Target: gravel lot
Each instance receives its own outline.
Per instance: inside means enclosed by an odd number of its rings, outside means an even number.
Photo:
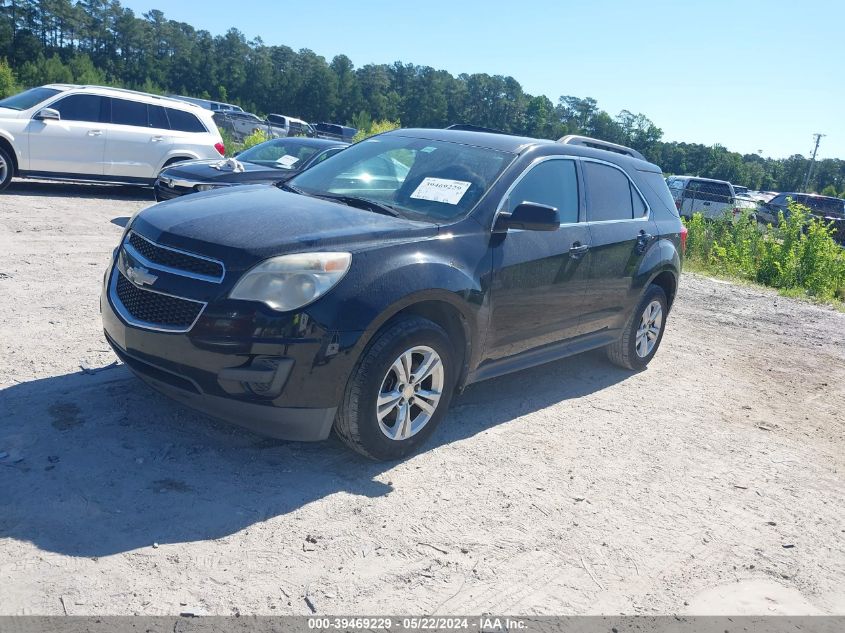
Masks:
[[[396,464],[367,463],[334,441],[306,445],[268,440],[191,412],[151,391],[114,362],[99,325],[98,296],[103,269],[129,215],[152,202],[148,191],[129,188],[16,182],[0,199],[0,594],[0,614],[172,614],[182,612],[225,614],[396,613],[648,614],[665,613],[845,613],[845,314],[780,297],[774,293],[686,274],[660,351],[649,369],[636,375],[608,365],[598,352],[469,387],[423,453]],[[80,364],[104,370],[81,373]]]

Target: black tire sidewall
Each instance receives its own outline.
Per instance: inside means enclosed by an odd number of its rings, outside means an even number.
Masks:
[[[631,320],[628,345],[629,345],[628,353],[631,360],[631,364],[637,369],[644,369],[653,358],[660,346],[665,331],[668,314],[668,302],[664,291],[659,287],[655,285],[651,285],[643,296]],[[645,308],[654,300],[658,300],[661,305],[663,317],[659,334],[656,342],[650,353],[645,357],[641,357],[637,354],[636,347],[636,334]]]
[[[7,173],[5,178],[0,183],[0,191],[5,190],[11,182],[14,175],[14,164],[12,158],[4,148],[0,147],[0,157],[2,157],[7,167]]]
[[[412,322],[397,323],[379,336],[394,339],[384,346],[371,346],[352,379],[359,382],[356,423],[359,441],[370,456],[382,460],[398,459],[411,452],[426,441],[434,432],[448,409],[455,384],[455,370],[450,341],[445,331],[435,324],[422,318],[412,320],[422,326],[409,334],[398,332]],[[376,400],[384,378],[393,362],[405,351],[416,346],[429,346],[437,352],[444,367],[444,385],[441,399],[433,416],[422,430],[408,439],[398,441],[387,438],[379,427],[376,412]]]

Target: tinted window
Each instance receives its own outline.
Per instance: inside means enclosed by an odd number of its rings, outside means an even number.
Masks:
[[[786,203],[786,196],[783,194],[777,196],[770,201],[771,204],[776,205],[781,205]]]
[[[60,91],[55,89],[40,87],[31,89],[13,96],[0,100],[0,107],[16,110],[25,110],[34,106],[59,93]]]
[[[165,110],[162,106],[148,105],[149,126],[153,128],[165,129],[169,129],[169,126]]]
[[[169,120],[171,129],[186,132],[206,132],[205,128],[196,116],[188,112],[171,108],[166,108],[167,115]]]
[[[573,223],[578,222],[579,201],[577,177],[574,161],[570,160],[547,160],[535,166],[523,177],[512,191],[509,197],[509,207],[511,211],[522,202],[532,202],[558,208],[561,223]]]
[[[731,189],[727,183],[723,183],[704,181],[692,181],[685,197],[703,201],[721,203],[726,204],[732,201]]]
[[[584,175],[586,184],[588,221],[600,221],[630,219],[634,217],[631,188],[627,177],[621,170],[603,164],[583,161]]]
[[[79,94],[69,96],[55,103],[51,107],[59,111],[62,120],[71,121],[99,122],[103,98],[97,95]]]
[[[640,195],[634,187],[629,185],[631,194],[633,211],[633,218],[639,218],[645,216],[647,213],[647,208],[645,203]]]
[[[111,98],[112,105],[111,122],[117,124],[141,127],[148,127],[147,104],[123,99]]]

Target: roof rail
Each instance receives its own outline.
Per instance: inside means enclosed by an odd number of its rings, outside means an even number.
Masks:
[[[85,88],[104,89],[129,95],[142,96],[169,102],[175,102],[184,105],[189,105],[195,107],[201,107],[194,103],[184,101],[180,99],[168,96],[164,96],[146,92],[118,87],[104,86],[89,84],[76,87]]]
[[[468,124],[452,124],[443,129],[452,130],[482,132],[498,134],[509,135],[508,133],[500,130],[479,126]]]
[[[564,144],[579,145],[612,152],[625,155],[642,160],[646,160],[643,154],[636,150],[622,145],[585,136],[577,135],[568,135],[559,139],[557,142]]]

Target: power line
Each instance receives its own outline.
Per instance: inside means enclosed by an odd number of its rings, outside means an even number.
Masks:
[[[820,143],[820,139],[827,134],[815,133],[814,136],[815,145],[802,188],[802,192],[808,193],[807,192],[809,184],[811,178],[818,149]]]

